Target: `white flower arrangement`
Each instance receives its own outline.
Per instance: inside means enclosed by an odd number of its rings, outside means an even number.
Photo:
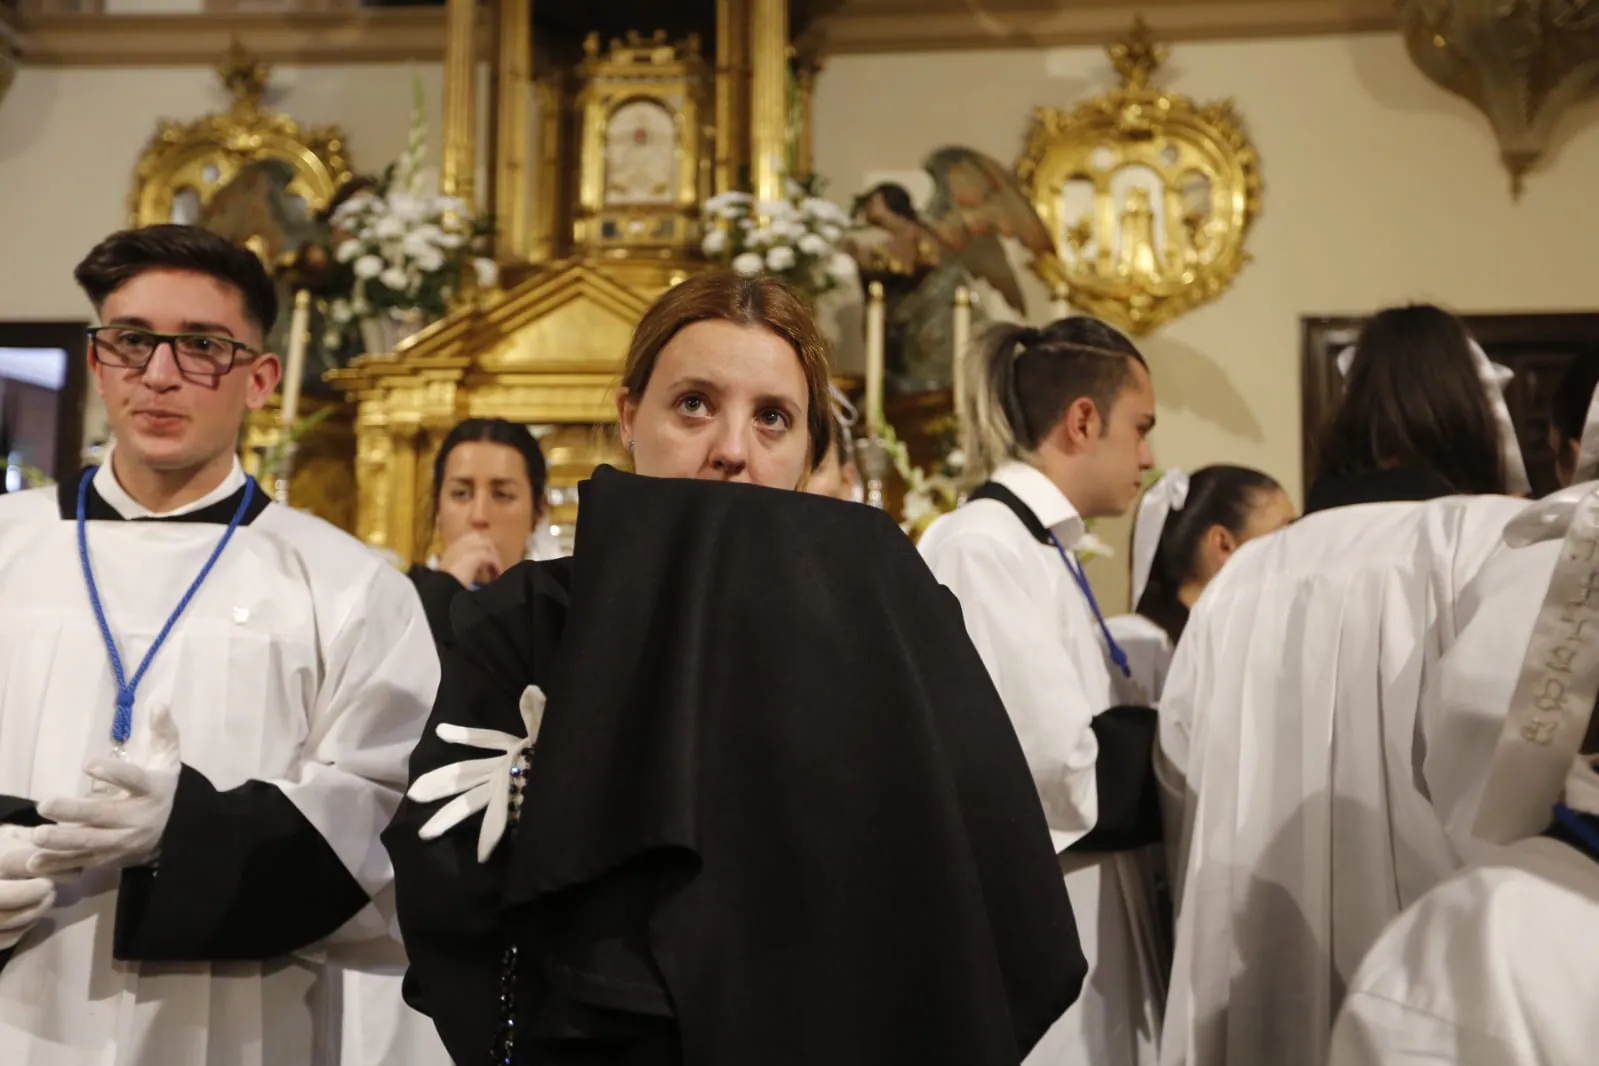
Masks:
[[[461,200],[426,191],[422,164],[426,154],[427,130],[419,81],[415,88],[409,146],[398,162],[386,171],[376,190],[359,191],[336,209],[330,220],[335,237],[333,251],[336,296],[324,302],[328,322],[325,344],[333,351],[352,324],[388,313],[412,313],[427,323],[446,314],[470,269],[479,288],[493,288],[499,277],[494,260],[474,254],[474,244],[492,230],[470,214]]]
[[[816,299],[856,273],[853,260],[838,245],[850,219],[842,208],[818,195],[818,183],[814,178],[803,181],[785,180],[785,199],[759,202],[746,192],[726,192],[713,197],[704,203],[704,233],[702,253],[744,275],[769,274]]]

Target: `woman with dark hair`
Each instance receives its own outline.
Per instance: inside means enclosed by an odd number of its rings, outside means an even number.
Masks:
[[[1383,310],[1368,322],[1347,360],[1347,393],[1322,439],[1306,517],[1230,561],[1195,606],[1172,661],[1160,705],[1160,749],[1169,824],[1184,827],[1170,858],[1178,895],[1174,968],[1162,1038],[1162,1056],[1192,1066],[1323,1066],[1335,1011],[1359,961],[1402,909],[1453,869],[1456,859],[1421,769],[1437,745],[1420,720],[1422,693],[1459,634],[1461,600],[1524,502],[1502,493],[1526,491],[1525,473],[1500,390],[1502,377],[1454,317],[1434,306]]]
[[[1132,597],[1136,612],[1110,619],[1107,627],[1128,655],[1134,700],[1158,704],[1172,655],[1192,607],[1211,580],[1244,543],[1288,526],[1296,517],[1295,507],[1279,483],[1261,471],[1235,466],[1213,464],[1188,474],[1172,469],[1145,492],[1137,513],[1132,538]]]
[[[474,418],[457,424],[442,442],[433,465],[433,514],[436,533],[441,543],[440,554],[426,565],[416,564],[408,572],[420,595],[436,640],[443,642],[449,635],[449,606],[460,591],[489,583],[518,561],[546,554],[535,550],[535,535],[545,510],[546,461],[529,428],[500,419]]]
[[[1316,476],[1307,498],[1306,513],[1349,504],[1399,500],[1421,500],[1456,494],[1525,494],[1528,490],[1525,469],[1503,397],[1501,375],[1455,316],[1432,305],[1414,305],[1381,311],[1366,323],[1353,349],[1338,357],[1347,380],[1344,395],[1317,448]]]
[[[435,642],[441,647],[452,639],[451,610],[453,602],[468,589],[487,584],[522,559],[537,557],[535,532],[545,508],[546,461],[528,427],[500,419],[476,418],[459,422],[442,441],[433,465],[433,517],[441,553],[407,572],[417,590]],[[342,1066],[446,1066],[451,1061],[428,1019],[407,1007],[401,996],[402,963],[374,959],[346,971],[344,986],[345,1013]]]
[[[803,300],[773,279],[707,272],[670,287],[642,317],[626,359],[618,399],[619,431],[637,475],[601,468],[582,487],[575,552],[569,559],[518,564],[487,587],[457,597],[433,717],[412,759],[408,796],[384,837],[395,867],[397,915],[411,962],[406,995],[432,1019],[457,1062],[694,1066],[1018,1063],[1079,992],[1086,967],[1024,756],[953,601],[883,512],[796,491],[828,449],[832,418],[824,340]]]

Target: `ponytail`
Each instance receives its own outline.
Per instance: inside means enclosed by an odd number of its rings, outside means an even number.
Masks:
[[[1040,340],[1042,334],[1036,328],[1010,323],[998,323],[987,328],[972,349],[964,365],[965,382],[962,408],[959,412],[962,448],[966,459],[965,470],[968,477],[978,482],[985,480],[1002,464],[1020,454],[1019,440],[1026,440],[1025,418],[1017,395],[1017,363],[1022,353]]]

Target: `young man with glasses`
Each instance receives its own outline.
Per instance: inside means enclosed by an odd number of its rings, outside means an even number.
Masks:
[[[199,228],[164,225],[114,234],[93,249],[75,273],[103,323],[90,331],[89,363],[116,439],[104,465],[57,487],[0,498],[0,971],[0,1062],[48,1066],[318,1066],[338,1061],[339,978],[325,963],[333,946],[387,935],[372,903],[391,873],[377,835],[391,817],[438,681],[438,663],[422,609],[408,581],[358,542],[316,519],[273,503],[241,469],[234,452],[245,413],[264,406],[280,378],[280,361],[261,347],[278,311],[272,283],[253,254]]]

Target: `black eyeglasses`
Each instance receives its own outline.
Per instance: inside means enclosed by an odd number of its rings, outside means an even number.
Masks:
[[[87,332],[98,360],[108,366],[144,370],[164,343],[170,346],[180,372],[193,375],[222,376],[230,372],[241,352],[253,357],[261,353],[242,342],[228,337],[206,334],[165,334],[124,326],[111,325],[91,328]]]

